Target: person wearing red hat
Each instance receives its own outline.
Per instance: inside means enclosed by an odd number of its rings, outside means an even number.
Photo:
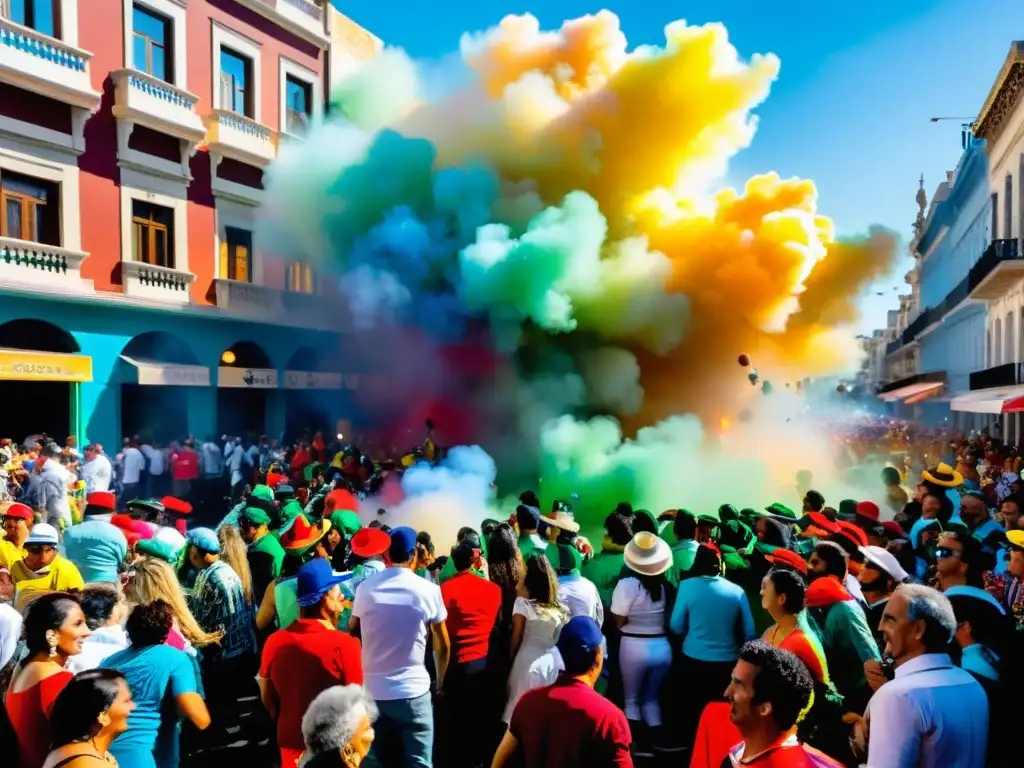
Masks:
[[[22,503],[14,502],[0,509],[3,523],[4,536],[0,541],[0,567],[10,569],[15,562],[24,558],[27,554],[23,546],[28,537],[34,522],[34,516],[31,508]]]
[[[808,564],[800,555],[795,552],[780,547],[765,556],[766,560],[775,566],[792,570],[804,576],[808,575]]]
[[[109,521],[116,511],[116,495],[110,492],[95,491],[87,496],[83,522],[72,527],[65,533],[64,542],[65,556],[77,566],[86,583],[99,582],[115,584],[119,582],[119,574],[125,568],[128,549],[128,543],[125,533]]]

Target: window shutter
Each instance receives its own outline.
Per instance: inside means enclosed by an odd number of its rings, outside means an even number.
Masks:
[[[221,109],[230,111],[234,111],[234,79],[232,75],[221,71],[220,80],[221,102]]]
[[[229,246],[226,238],[220,242],[220,277],[223,279],[231,279],[229,260]]]

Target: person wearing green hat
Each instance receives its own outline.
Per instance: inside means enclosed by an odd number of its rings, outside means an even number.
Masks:
[[[697,519],[692,513],[684,509],[679,509],[676,514],[673,524],[673,529],[677,542],[672,548],[673,564],[666,577],[673,587],[677,587],[680,581],[688,577],[694,558],[699,546],[697,539]]]
[[[248,498],[241,500],[230,510],[217,527],[218,530],[226,525],[232,525],[237,526],[239,516],[244,509],[254,505],[250,502],[254,499],[270,503],[274,503],[274,492],[269,486],[260,484],[254,487],[250,492]]]
[[[151,557],[165,562],[171,565],[177,565],[180,550],[175,550],[170,543],[165,541],[153,538],[154,539],[142,539],[136,543],[134,550],[136,556]]]
[[[469,527],[463,527],[457,533],[456,546],[467,540],[471,542],[472,547],[481,550],[481,568],[471,568],[470,572],[482,578],[487,578],[486,570],[486,547],[478,532]],[[457,574],[456,566],[453,559],[449,557],[438,573],[437,584],[442,584]]]
[[[560,603],[569,610],[570,616],[590,616],[600,627],[604,621],[604,610],[600,595],[595,585],[581,575],[583,559],[578,549],[571,544],[559,543],[554,546],[554,553],[549,546],[548,553],[549,557],[553,557],[552,564],[555,570],[558,583],[558,595]]]
[[[331,553],[332,568],[340,572],[346,570],[350,553],[350,543],[353,537],[362,527],[361,519],[355,511],[342,509],[336,509],[330,513],[328,518],[331,524],[331,528],[327,535],[328,547]]]
[[[250,506],[243,510],[239,517],[239,531],[247,546],[247,559],[251,572],[254,594],[263,595],[268,587],[280,574],[285,555],[285,551],[276,537],[270,535],[269,526],[271,519],[266,511],[258,507]]]
[[[585,564],[581,572],[582,576],[596,585],[606,613],[611,603],[612,593],[621,576],[624,566],[624,548],[632,540],[634,519],[632,507],[624,502],[616,506],[615,510],[607,516],[604,522],[605,534],[601,551]]]

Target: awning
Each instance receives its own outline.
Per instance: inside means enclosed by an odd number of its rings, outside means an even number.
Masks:
[[[121,355],[121,360],[128,364],[134,372],[131,376],[136,379],[125,383],[135,383],[145,386],[197,386],[201,387],[210,386],[210,369],[204,366],[173,364]]]
[[[944,386],[944,382],[918,382],[897,389],[882,393],[878,396],[884,401],[889,402],[900,401],[926,393],[935,394]],[[919,400],[924,398],[918,398],[915,401]]]
[[[91,357],[83,355],[32,351],[28,350],[0,349],[0,380],[13,381],[89,382],[93,381],[92,362]]]
[[[341,373],[330,373],[295,371],[285,371],[285,389],[292,390],[341,390],[343,377]]]
[[[222,367],[218,367],[218,379],[217,386],[224,388],[275,389],[279,386],[277,370],[234,367]]]
[[[978,390],[953,398],[950,403],[951,410],[962,412],[992,414],[1024,412],[1024,385],[1014,385],[1005,387]]]

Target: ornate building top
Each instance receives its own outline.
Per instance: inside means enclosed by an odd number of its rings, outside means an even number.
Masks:
[[[924,224],[925,218],[924,214],[927,206],[927,195],[924,188],[924,177],[922,172],[919,181],[919,188],[915,197],[918,207],[918,212],[913,226],[913,230],[915,238],[920,237]]]
[[[989,147],[997,140],[1011,115],[1017,106],[1024,91],[1024,41],[1015,41],[1012,45],[998,76],[978,116],[974,130],[974,135],[988,141]]]

